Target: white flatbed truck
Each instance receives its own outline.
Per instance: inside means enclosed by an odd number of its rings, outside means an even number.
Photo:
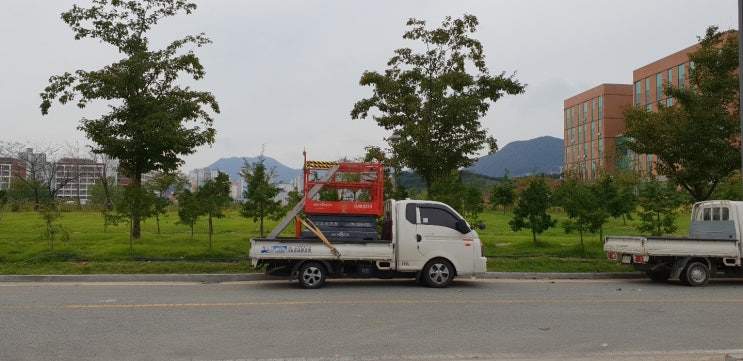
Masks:
[[[689,237],[606,236],[604,247],[608,259],[632,265],[635,270],[642,271],[651,279],[657,281],[665,281],[671,279],[679,279],[682,283],[694,286],[705,286],[712,277],[743,277],[741,240],[743,217],[743,201],[712,200],[694,203],[692,210]]]
[[[328,277],[389,278],[413,278],[431,287],[447,287],[455,277],[473,277],[486,272],[486,259],[483,254],[483,248],[478,234],[454,209],[440,202],[417,200],[386,200],[384,204],[381,238],[377,239],[354,239],[326,242],[320,239],[306,238],[256,238],[251,240],[250,257],[254,268],[266,267],[266,275],[296,277],[303,288],[320,288]],[[325,218],[324,223],[335,223]]]

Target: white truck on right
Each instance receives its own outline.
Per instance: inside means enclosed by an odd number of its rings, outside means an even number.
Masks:
[[[742,276],[741,257],[743,253],[741,242],[743,215],[743,202],[726,200],[709,200],[695,203],[692,208],[690,228],[688,237],[605,236],[604,248],[608,259],[632,265],[635,270],[644,272],[650,279],[657,281],[666,281],[670,279],[678,279],[681,283],[693,286],[705,286],[712,277],[723,277]]]

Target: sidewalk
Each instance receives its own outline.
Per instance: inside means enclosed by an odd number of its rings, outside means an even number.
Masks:
[[[244,274],[107,274],[85,275],[0,275],[0,283],[5,282],[184,282],[207,283],[236,282],[266,280],[279,280],[283,278],[271,277],[258,273],[246,273]],[[625,273],[533,273],[511,272],[489,272],[478,279],[629,279],[644,278],[644,274],[631,272]]]

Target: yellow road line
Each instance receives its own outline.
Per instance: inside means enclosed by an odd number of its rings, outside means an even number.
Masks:
[[[188,308],[246,307],[257,306],[281,306],[334,305],[359,305],[382,304],[564,304],[579,303],[583,304],[600,303],[708,303],[743,303],[743,299],[610,299],[606,300],[584,299],[542,300],[534,300],[517,299],[513,300],[374,300],[322,301],[293,301],[271,302],[245,302],[223,303],[164,303],[142,304],[93,304],[33,306],[0,306],[0,311],[26,310],[63,309],[119,309],[126,308],[130,309],[145,308]]]

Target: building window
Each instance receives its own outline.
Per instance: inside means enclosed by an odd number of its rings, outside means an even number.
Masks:
[[[645,104],[649,104],[651,102],[650,93],[650,78],[648,77],[649,78],[645,78]]]
[[[670,97],[666,99],[666,105],[667,107],[671,107],[673,103],[672,101],[672,97],[671,99]]]
[[[592,140],[596,135],[595,130],[595,122],[591,122],[591,136]]]
[[[656,73],[656,100],[657,102],[661,101],[663,93],[663,86],[662,73],[658,73],[657,75]]]
[[[636,81],[638,82],[635,82],[635,105],[639,107],[641,104],[641,97],[640,99],[641,91],[641,85],[640,81]]]
[[[684,89],[685,85],[685,64],[680,64],[678,67],[678,88],[680,89]]]
[[[667,70],[667,82],[671,87],[673,84],[673,70],[672,68]]]
[[[600,95],[598,98],[598,118],[599,120],[603,118],[603,97]]]
[[[591,100],[591,121],[594,121],[596,116],[596,99],[594,98],[592,99]]]

